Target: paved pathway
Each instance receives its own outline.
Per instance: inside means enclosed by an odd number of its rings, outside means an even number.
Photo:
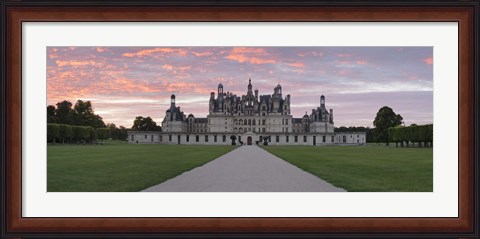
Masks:
[[[241,146],[226,154],[210,162],[162,183],[143,190],[150,192],[335,192],[344,192],[344,189],[338,188],[315,176],[300,169],[268,152],[257,146]]]

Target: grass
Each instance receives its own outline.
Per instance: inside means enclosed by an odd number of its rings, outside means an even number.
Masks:
[[[433,159],[432,148],[400,148],[369,145],[367,146],[327,146],[323,147],[301,146],[272,146],[264,147],[264,149],[294,165],[323,179],[338,187],[344,188],[348,191],[361,192],[433,192]]]
[[[164,145],[132,145],[117,141],[105,141],[104,145],[48,145],[47,170],[47,192],[120,192],[139,191],[167,180],[208,162],[232,150],[235,146],[214,146]]]

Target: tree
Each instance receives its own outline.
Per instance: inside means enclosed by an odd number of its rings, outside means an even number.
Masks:
[[[58,124],[47,123],[47,138],[50,142],[50,139],[55,145],[56,139],[59,137],[60,133],[60,128]]]
[[[59,137],[62,141],[62,144],[64,144],[66,139],[71,139],[73,137],[73,133],[72,126],[63,124],[60,124],[59,127]]]
[[[84,126],[86,129],[86,140],[90,143],[92,143],[96,141],[97,137],[97,133],[95,129],[93,127],[89,126]]]
[[[51,105],[47,106],[47,123],[57,123],[55,112],[56,111],[55,106]]]
[[[56,103],[57,107],[55,111],[55,114],[57,121],[56,123],[63,124],[73,125],[74,123],[74,112],[72,108],[72,103],[66,100]]]
[[[141,116],[137,116],[134,121],[132,128],[132,130],[137,131],[161,131],[161,127],[156,124],[150,117],[147,117],[145,118]]]
[[[375,133],[378,142],[385,142],[387,146],[389,145],[388,128],[398,126],[402,124],[403,118],[400,114],[396,114],[390,107],[386,106],[385,106],[381,108],[380,109],[377,114],[373,123],[375,127]]]
[[[88,127],[82,126],[73,126],[72,128],[74,133],[74,137],[77,143],[82,142],[83,142],[88,139],[90,135],[89,134]]]
[[[98,139],[102,140],[102,141],[106,139],[110,138],[110,128],[97,128],[96,131],[97,131],[97,135]]]
[[[128,130],[124,126],[120,126],[118,129],[117,138],[119,140],[127,140],[128,134]]]
[[[95,128],[102,128],[106,127],[105,123],[104,123],[102,118],[98,115],[94,114],[94,113],[91,102],[89,101],[77,100],[77,101],[74,107],[74,115],[75,123],[76,125],[89,126]]]

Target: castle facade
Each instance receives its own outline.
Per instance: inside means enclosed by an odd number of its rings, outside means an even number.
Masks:
[[[259,95],[257,88],[253,91],[251,79],[249,79],[246,95],[238,96],[229,91],[225,92],[222,84],[218,84],[217,93],[211,92],[209,102],[209,113],[206,118],[197,118],[192,114],[186,115],[175,102],[177,96],[171,95],[170,108],[166,110],[161,132],[143,131],[129,131],[128,143],[155,143],[178,144],[232,144],[232,140],[237,144],[302,145],[353,144],[366,144],[366,133],[334,133],[333,109],[326,109],[324,95],[320,96],[319,106],[313,109],[310,114],[306,114],[301,118],[294,118],[291,113],[291,97],[288,93],[284,98],[280,83],[275,87],[272,95]]]

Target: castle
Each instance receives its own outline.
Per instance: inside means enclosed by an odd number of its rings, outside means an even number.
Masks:
[[[143,131],[129,131],[128,143],[156,143],[179,144],[210,144],[227,145],[233,143],[250,145],[255,144],[284,145],[316,145],[339,144],[364,144],[366,140],[365,133],[334,133],[333,109],[326,110],[324,95],[320,96],[320,106],[312,110],[309,116],[306,112],[302,118],[293,118],[290,105],[291,99],[289,94],[283,97],[281,84],[276,85],[272,95],[259,95],[257,90],[253,91],[251,79],[249,79],[246,95],[238,96],[229,91],[225,92],[222,83],[218,85],[216,98],[215,92],[211,92],[209,102],[209,113],[206,118],[197,118],[192,114],[186,115],[175,102],[176,97],[173,93],[171,97],[170,108],[166,110],[161,132]]]

